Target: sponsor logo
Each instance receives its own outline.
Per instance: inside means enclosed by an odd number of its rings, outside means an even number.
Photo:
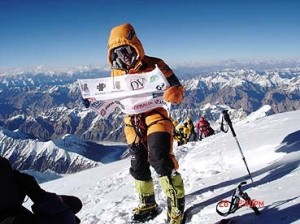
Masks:
[[[97,109],[99,109],[102,105],[103,107],[104,101],[94,101],[96,102],[92,102],[91,106]]]
[[[160,99],[155,99],[154,102],[156,104],[164,104],[164,101]]]
[[[104,83],[99,83],[96,87],[99,91],[103,91],[104,89],[105,87],[106,89],[106,84]]]
[[[121,87],[121,85],[120,81],[115,81],[114,84],[114,88],[118,89],[118,91]]]
[[[103,108],[100,112],[101,115],[104,116],[106,115],[106,110],[104,109]]]
[[[88,84],[87,83],[83,83],[85,84],[81,85],[81,88],[83,92],[89,92]]]
[[[154,75],[150,77],[150,82],[154,82],[160,78],[157,74]]]
[[[152,96],[154,98],[160,97],[163,96],[163,93],[153,93]]]
[[[164,89],[165,85],[164,83],[161,84],[156,86],[156,89],[160,91],[162,91]]]
[[[153,103],[151,100],[150,102],[148,102],[137,105],[134,106],[133,109],[137,110],[141,109],[145,107],[151,106]]]
[[[110,107],[115,103],[113,102],[109,103],[105,108],[105,110],[109,109],[109,107]]]
[[[131,29],[127,36],[127,39],[132,40],[135,35],[135,31],[132,29]]]
[[[144,80],[142,77],[141,79],[131,80],[130,83],[132,90],[136,90],[143,89],[144,87]]]

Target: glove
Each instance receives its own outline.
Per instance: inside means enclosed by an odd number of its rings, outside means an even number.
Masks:
[[[184,96],[184,90],[183,86],[179,85],[181,86],[172,86],[165,90],[164,94],[163,95],[164,100],[171,103],[176,105],[180,103],[183,100]]]
[[[1,171],[7,173],[5,172],[9,173],[7,172],[12,172],[12,168],[9,161],[5,158],[1,156],[0,159],[0,169]]]
[[[87,99],[81,98],[82,102],[82,104],[83,104],[85,108],[89,108],[90,107],[90,103],[89,99]]]
[[[24,173],[14,170],[15,171],[13,171],[17,186],[18,186],[20,192],[25,194],[26,195],[35,203],[37,203],[41,201],[42,200],[46,193],[46,191],[41,188],[37,182],[34,177]]]
[[[59,196],[62,200],[71,210],[74,214],[76,214],[81,210],[83,205],[82,204],[81,200],[77,197],[76,196],[64,195],[59,195]]]

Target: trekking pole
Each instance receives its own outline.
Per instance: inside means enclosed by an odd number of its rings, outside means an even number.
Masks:
[[[237,140],[236,134],[233,128],[231,119],[230,118],[228,112],[228,110],[223,110],[222,112],[224,120],[225,120],[229,127],[231,131],[233,136],[235,139],[237,144],[243,160],[247,170],[250,178],[253,184],[253,181],[251,173],[249,170],[246,160],[240,145],[238,139]]]

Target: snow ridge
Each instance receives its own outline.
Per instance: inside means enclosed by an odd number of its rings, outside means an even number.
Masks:
[[[263,214],[257,217],[250,208],[243,207],[229,217],[240,223],[248,224],[253,223],[300,223],[299,207],[300,201],[298,186],[299,184],[300,166],[300,110],[267,116],[260,116],[269,109],[265,107],[256,113],[246,122],[233,123],[240,144],[255,182],[254,187],[250,183],[246,170],[234,139],[230,133],[218,133],[199,142],[192,142],[174,149],[180,164],[180,172],[184,180],[187,200],[186,207],[190,208],[191,220],[187,223],[192,224],[206,223],[210,224],[215,223],[223,218],[216,213],[215,206],[221,200],[230,200],[233,189],[242,181],[247,180],[248,184],[244,188],[250,197],[261,202],[260,210]],[[43,184],[43,187],[51,191],[66,194],[75,194],[81,198],[84,205],[83,209],[79,214],[83,224],[106,224],[111,223],[124,224],[129,222],[132,208],[136,205],[138,200],[134,191],[133,180],[127,171],[130,163],[130,158],[97,167],[54,181]],[[166,209],[166,199],[158,184],[156,175],[154,175],[156,198],[159,205]],[[155,220],[147,222],[149,224],[165,223],[166,214],[164,210]]]

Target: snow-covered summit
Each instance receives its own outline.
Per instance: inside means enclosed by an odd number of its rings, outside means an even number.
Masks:
[[[237,146],[236,142],[231,133],[218,133],[199,142],[192,142],[174,149],[180,164],[179,172],[183,175],[186,193],[186,207],[192,216],[188,224],[197,224],[201,223],[212,224],[223,218],[216,213],[215,206],[220,200],[230,200],[234,188],[242,181],[247,180],[248,184],[243,188],[249,195],[253,199],[260,203],[259,210],[263,213],[257,217],[250,208],[244,207],[229,216],[239,223],[247,224],[260,223],[300,223],[300,217],[299,213],[300,205],[299,188],[300,162],[300,110],[267,116],[268,107],[266,106],[252,116],[247,122],[233,123],[239,142],[243,151],[254,180],[254,187],[250,183],[247,172]],[[137,205],[138,198],[134,192],[133,178],[129,175],[128,169],[130,162],[128,158],[120,161],[104,165],[46,183],[42,185],[45,189],[59,193],[76,195],[82,199],[84,205],[82,210],[79,214],[83,224],[124,224],[129,222],[132,208]],[[158,184],[157,176],[153,173],[157,203],[165,209],[166,199]],[[151,224],[163,223],[166,216],[165,211],[154,220],[147,223]]]

